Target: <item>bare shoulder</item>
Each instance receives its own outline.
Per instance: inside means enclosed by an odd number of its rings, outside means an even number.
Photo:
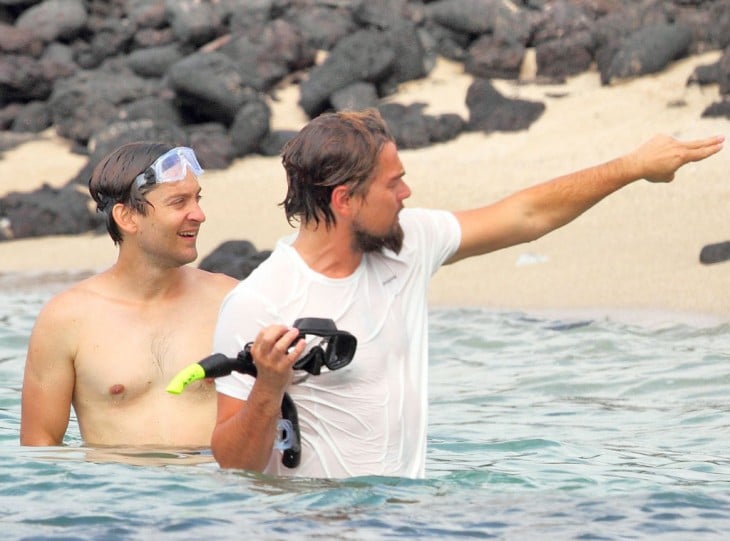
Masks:
[[[96,295],[99,288],[99,276],[92,276],[74,284],[50,298],[45,304],[41,311],[41,315],[53,316],[64,318],[73,316],[76,314],[83,314],[91,298]]]
[[[196,287],[203,288],[208,295],[218,296],[223,297],[235,287],[240,281],[225,274],[206,271],[195,267],[187,267],[189,279],[195,283]]]
[[[65,336],[70,338],[69,334],[72,329],[78,328],[79,324],[87,320],[90,314],[95,312],[92,307],[100,296],[97,276],[93,276],[77,283],[51,297],[42,307],[36,319],[34,327],[34,336],[45,336],[48,340],[52,337]]]

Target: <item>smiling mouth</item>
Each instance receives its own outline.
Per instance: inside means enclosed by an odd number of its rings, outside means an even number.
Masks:
[[[186,238],[196,238],[197,234],[197,232],[195,231],[185,231],[187,232],[183,232],[179,233],[179,236]]]

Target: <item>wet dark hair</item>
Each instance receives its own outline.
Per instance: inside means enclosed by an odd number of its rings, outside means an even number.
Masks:
[[[365,194],[377,166],[377,157],[383,146],[395,140],[377,109],[367,109],[359,112],[350,111],[322,114],[311,121],[291,140],[286,144],[282,152],[282,161],[287,175],[288,191],[282,204],[290,225],[294,221],[319,224],[322,219],[328,228],[335,224],[335,217],[330,207],[332,190],[336,187],[344,184],[349,186],[351,194]]]
[[[141,214],[146,214],[149,203],[144,196],[149,190],[150,186],[136,187],[135,179],[140,173],[154,174],[149,167],[160,156],[174,147],[166,143],[154,142],[133,142],[121,146],[103,158],[95,167],[89,181],[89,191],[97,206],[97,212],[104,214],[107,230],[115,244],[121,243],[123,239],[118,227],[113,218],[112,210],[116,203],[120,203],[129,206]]]

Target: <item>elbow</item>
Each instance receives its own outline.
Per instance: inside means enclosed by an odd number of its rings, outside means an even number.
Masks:
[[[214,445],[211,448],[213,456],[220,468],[225,469],[243,469],[243,466],[240,460],[237,460],[234,453],[227,452]]]
[[[217,430],[213,434],[211,441],[211,450],[214,458],[221,469],[238,469],[256,472],[263,472],[267,464],[267,460],[261,460],[251,456],[251,454],[242,443],[241,445],[231,441]]]
[[[253,472],[262,473],[265,468],[265,463],[261,463],[253,461],[247,460],[240,455],[217,451],[213,448],[213,455],[218,465],[222,469],[232,469],[249,471]]]
[[[221,468],[228,469],[235,469],[239,467],[238,464],[234,458],[239,453],[235,453],[235,449],[231,449],[232,445],[224,445],[222,436],[219,435],[219,429],[216,429],[213,434],[211,440],[211,450],[215,460]]]
[[[542,217],[532,217],[526,222],[526,226],[523,232],[523,242],[532,242],[541,238],[568,223],[568,221],[558,216],[544,216]]]
[[[47,435],[37,434],[29,434],[21,428],[19,439],[21,446],[36,447],[40,447],[57,446],[61,444],[61,442]]]
[[[219,467],[223,469],[238,469],[240,468],[238,464],[223,453],[222,453],[213,449],[213,455]]]

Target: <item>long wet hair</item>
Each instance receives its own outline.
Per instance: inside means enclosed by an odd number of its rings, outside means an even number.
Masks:
[[[173,147],[169,144],[156,142],[132,142],[118,148],[103,158],[93,170],[89,183],[89,191],[97,206],[97,211],[104,215],[107,230],[115,245],[121,243],[123,239],[120,231],[113,217],[112,210],[116,203],[120,203],[130,207],[141,214],[146,215],[149,203],[145,197],[150,188],[149,186],[136,187],[135,179],[140,173],[145,173],[155,160]]]
[[[288,222],[292,224],[296,221],[306,224],[313,222],[318,225],[322,219],[328,229],[334,225],[336,221],[330,205],[332,192],[339,185],[348,185],[351,195],[365,195],[377,165],[377,157],[383,146],[394,139],[380,113],[375,109],[367,109],[359,112],[352,111],[322,114],[311,121],[291,140],[286,144],[282,152],[282,161],[287,177],[288,189],[286,197],[280,204],[284,207]]]

